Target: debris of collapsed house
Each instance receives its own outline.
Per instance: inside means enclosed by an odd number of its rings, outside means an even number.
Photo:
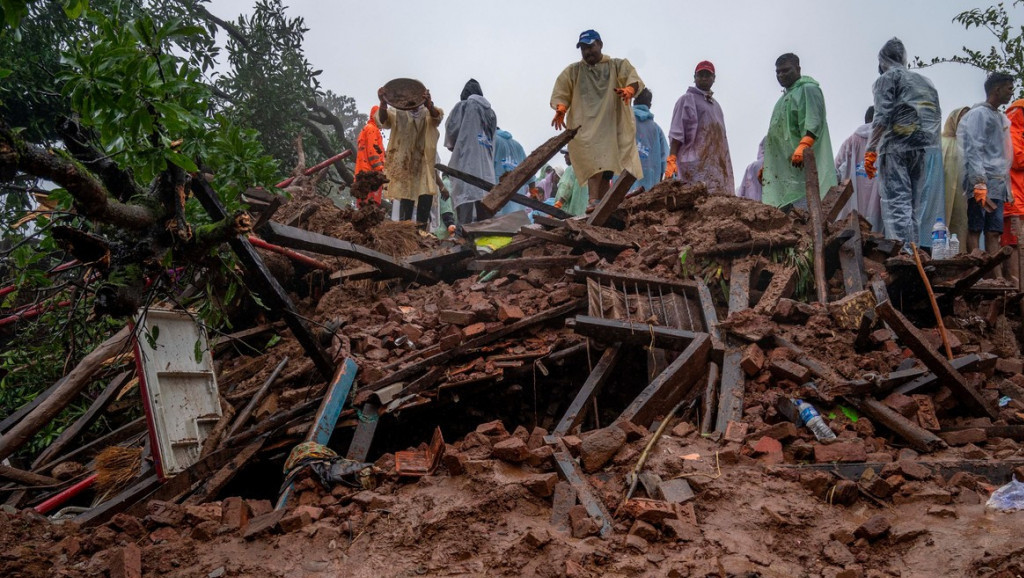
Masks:
[[[420,478],[475,476],[496,460],[522,470],[522,487],[550,509],[551,528],[526,539],[537,549],[559,531],[578,539],[594,535],[646,553],[649,544],[700,541],[697,511],[704,495],[729,467],[758,465],[771,475],[801,485],[827,504],[880,507],[879,517],[831,538],[830,565],[843,567],[878,540],[914,540],[905,530],[897,539],[883,508],[910,501],[940,507],[956,499],[975,500],[1024,472],[1024,376],[1017,338],[1008,319],[1024,295],[1017,287],[975,285],[1005,254],[916,263],[894,242],[874,234],[856,212],[836,222],[852,188],[843,182],[818,201],[815,178],[808,177],[809,211],[784,210],[670,181],[627,196],[633,178],[626,173],[586,217],[565,219],[538,213],[502,247],[482,253],[471,244],[424,237],[411,224],[386,221],[375,206],[339,211],[325,199],[296,190],[288,202],[251,190],[255,236],[232,241],[254,291],[271,306],[268,315],[213,341],[183,367],[158,369],[160,337],[136,340],[134,363],[106,363],[124,352],[127,330],[113,337],[39,398],[0,422],[0,457],[12,456],[97,375],[111,375],[109,385],[77,423],[31,460],[0,467],[6,505],[71,520],[87,534],[82,544],[70,533],[61,547],[68,561],[104,550],[110,572],[142,567],[137,539],[185,532],[200,542],[225,531],[248,541],[309,528],[319,520],[333,519],[351,534],[388,510],[401,507],[398,489]],[[138,386],[148,414],[84,445],[75,445],[118,396]],[[192,386],[206,393],[186,432],[173,439],[174,416],[159,407]],[[256,462],[265,472],[286,467],[287,478],[253,484],[240,499],[239,484]],[[495,185],[488,197],[496,209],[512,198],[518,179]],[[763,506],[769,524],[799,525],[795,512]],[[225,213],[204,181],[193,189],[214,217]],[[244,344],[276,332],[285,336],[274,348],[253,354]],[[680,456],[658,453],[665,443],[694,450]],[[140,325],[171,314],[153,310],[135,320]]]

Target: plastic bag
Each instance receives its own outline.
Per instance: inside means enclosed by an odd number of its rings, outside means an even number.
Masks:
[[[1024,510],[1024,482],[1020,482],[1013,478],[1009,483],[997,489],[992,495],[986,504],[986,507],[1002,511]]]

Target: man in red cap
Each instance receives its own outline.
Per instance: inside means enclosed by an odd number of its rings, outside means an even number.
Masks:
[[[678,100],[675,106],[669,133],[670,148],[665,175],[666,179],[677,178],[687,184],[705,183],[711,194],[735,195],[735,187],[723,113],[711,90],[715,80],[715,67],[710,61],[702,61],[696,67],[694,75],[695,86],[690,87]]]

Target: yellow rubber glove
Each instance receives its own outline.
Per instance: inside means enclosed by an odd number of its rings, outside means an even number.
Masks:
[[[983,207],[987,204],[987,187],[985,183],[979,183],[974,186],[973,191],[973,195],[974,199],[977,203]]]
[[[865,171],[870,179],[874,179],[877,174],[877,169],[875,166],[878,157],[877,152],[873,151],[869,151],[865,153]]]
[[[623,88],[619,88],[613,89],[620,97],[624,103],[629,104],[629,101],[632,99],[636,92],[633,86],[627,86]]]
[[[563,205],[563,201],[560,199],[559,199],[555,201],[554,206],[557,209],[561,209]]]
[[[566,126],[564,120],[567,109],[566,105],[560,104],[556,106],[556,113],[551,125],[558,130],[563,130]]]
[[[663,177],[663,180],[668,180],[674,178],[677,170],[677,155],[669,155],[666,160],[666,170]]]
[[[791,164],[796,167],[802,167],[804,151],[814,145],[815,139],[809,136],[804,136],[799,143],[794,152],[791,158]]]

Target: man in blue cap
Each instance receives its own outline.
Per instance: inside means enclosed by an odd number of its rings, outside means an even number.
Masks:
[[[602,53],[603,43],[599,34],[593,30],[587,30],[580,34],[577,46],[581,51],[582,59],[566,67],[556,80],[550,102],[551,107],[557,111],[551,125],[558,129],[579,127],[579,132],[568,145],[579,186],[588,184],[590,200],[595,203],[608,191],[610,178],[626,169],[638,179],[644,178],[636,145],[636,127],[630,101],[644,86],[635,69],[626,59],[611,58]]]

